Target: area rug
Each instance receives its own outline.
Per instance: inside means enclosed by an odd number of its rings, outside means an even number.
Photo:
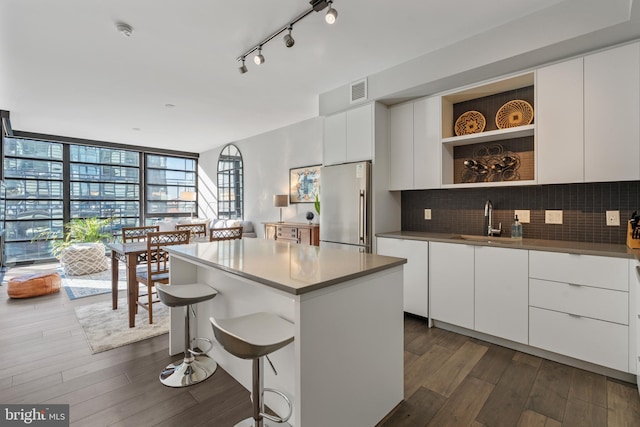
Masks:
[[[112,310],[112,302],[109,301],[75,307],[76,316],[83,329],[92,353],[98,353],[163,334],[167,333],[169,329],[169,307],[162,304],[153,304],[153,311],[154,324],[148,324],[148,312],[141,308],[136,316],[135,327],[129,329],[128,320],[127,300],[123,298],[118,301],[118,310]]]
[[[66,276],[60,266],[57,270],[62,278],[62,285],[70,300],[74,300],[80,298],[107,293],[111,293],[111,269],[96,273],[79,276]],[[125,266],[121,264],[119,270],[119,275],[118,290],[126,289],[126,270]]]

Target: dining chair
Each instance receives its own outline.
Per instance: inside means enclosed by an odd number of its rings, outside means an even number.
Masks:
[[[238,225],[237,227],[217,228],[211,228],[210,231],[209,241],[222,241],[227,240],[242,239],[243,227]]]
[[[202,223],[180,224],[176,224],[176,230],[188,230],[191,234],[191,239],[201,239],[199,238],[205,239],[207,235],[207,222]]]
[[[136,289],[136,301],[137,307],[141,307],[147,310],[149,314],[149,324],[153,324],[152,304],[159,301],[159,299],[154,299],[154,285],[157,283],[169,284],[169,255],[165,248],[172,245],[189,244],[190,232],[187,230],[175,231],[155,232],[147,233],[147,268],[136,273],[136,280],[139,285]],[[147,290],[147,302],[140,301],[139,286],[146,286]]]
[[[159,232],[159,226],[155,225],[150,226],[126,227],[122,228],[122,243],[137,242],[141,242],[146,241],[148,232]]]

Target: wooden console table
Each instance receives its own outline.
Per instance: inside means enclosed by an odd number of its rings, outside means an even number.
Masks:
[[[282,222],[283,223],[275,222],[271,223],[264,223],[265,231],[265,239],[270,240],[277,240],[303,244],[319,246],[319,225],[317,224]]]

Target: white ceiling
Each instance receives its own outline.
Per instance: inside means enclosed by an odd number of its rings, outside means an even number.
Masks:
[[[308,0],[229,0],[225,2],[210,0],[1,0],[0,5],[0,109],[10,111],[13,128],[17,130],[195,152],[202,151],[317,116],[319,94],[470,37],[558,3],[562,0],[334,0],[340,16],[333,27],[324,23],[324,11],[312,14],[294,26],[295,47],[286,50],[279,35],[262,50],[267,62],[259,67],[247,60],[248,73],[240,75],[236,58],[309,7]],[[117,21],[127,22],[135,30],[130,38],[124,37],[114,28]],[[478,49],[470,40],[469,49]]]

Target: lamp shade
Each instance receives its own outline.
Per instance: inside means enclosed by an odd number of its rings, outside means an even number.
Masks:
[[[184,191],[180,193],[180,200],[185,201],[195,201],[196,199],[196,192],[190,191]]]
[[[286,195],[274,195],[273,198],[273,203],[274,207],[287,207],[288,205],[288,195],[284,194]]]

